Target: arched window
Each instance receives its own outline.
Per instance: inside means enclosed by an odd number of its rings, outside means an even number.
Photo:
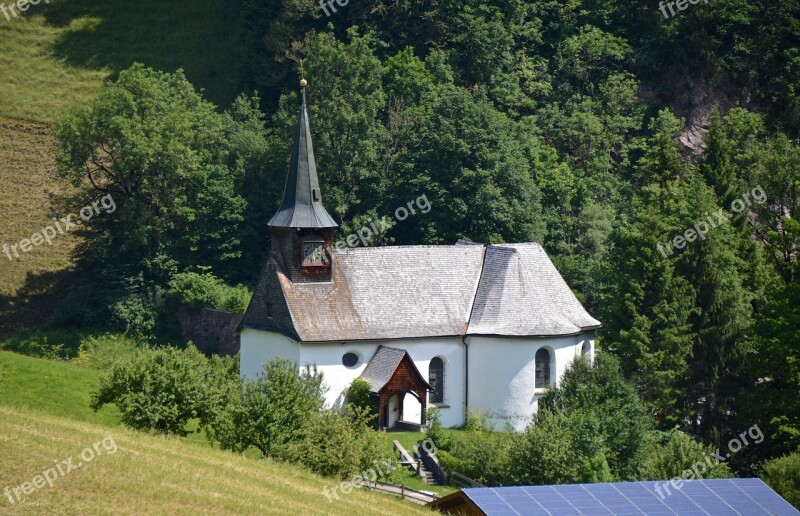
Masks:
[[[444,363],[442,359],[438,357],[434,357],[431,361],[429,367],[429,383],[432,388],[429,399],[431,403],[444,403]]]
[[[541,348],[536,352],[535,359],[535,388],[545,388],[550,385],[551,371],[551,356],[549,350]]]
[[[590,343],[588,340],[583,342],[581,354],[582,353],[583,358],[586,362],[591,364],[591,348]]]

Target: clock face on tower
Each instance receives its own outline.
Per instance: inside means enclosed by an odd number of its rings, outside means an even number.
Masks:
[[[326,261],[324,257],[324,241],[305,241],[303,244],[303,259],[302,266],[326,266]]]

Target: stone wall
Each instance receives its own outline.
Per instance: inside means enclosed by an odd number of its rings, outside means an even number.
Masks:
[[[240,348],[240,336],[237,329],[243,318],[243,314],[237,314],[204,308],[193,310],[186,307],[180,307],[178,314],[183,338],[187,341],[191,340],[201,351],[208,353],[216,353],[222,356],[229,356],[236,355]]]

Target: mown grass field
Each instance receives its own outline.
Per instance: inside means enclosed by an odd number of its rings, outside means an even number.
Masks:
[[[52,217],[65,217],[54,208],[51,195],[65,193],[69,187],[55,179],[55,144],[50,127],[42,124],[16,121],[0,117],[0,212],[3,216],[0,225],[0,246],[17,244],[52,223]],[[45,300],[30,305],[26,303],[30,297],[39,295],[49,290],[57,273],[69,267],[71,253],[77,241],[76,235],[60,235],[49,245],[34,247],[25,253],[18,250],[19,258],[9,249],[12,259],[0,251],[0,336],[31,327],[46,318],[51,305]]]
[[[107,426],[119,425],[120,416],[115,406],[105,406],[96,413],[89,407],[91,394],[99,386],[99,374],[95,371],[79,367],[66,362],[29,357],[5,351],[0,351],[0,404],[9,408],[16,408],[27,411],[33,410],[51,415]]]
[[[180,439],[169,439],[102,425],[75,421],[20,408],[0,405],[0,490],[31,481],[59,461],[73,457],[76,466],[84,449],[110,435],[117,449],[114,454],[105,453],[56,479],[51,488],[46,484],[13,504],[5,495],[0,500],[0,512],[22,513],[133,514],[187,514],[192,513],[231,514],[421,514],[427,512],[422,507],[387,496],[358,490],[331,502],[323,496],[322,489],[333,482],[289,466],[264,460],[256,461]]]
[[[202,439],[166,438],[125,429],[119,422],[119,414],[114,406],[108,406],[95,413],[89,407],[90,394],[98,385],[99,373],[67,362],[41,359],[0,351],[0,513],[39,513],[69,510],[80,514],[119,513],[130,514],[153,513],[176,513],[251,514],[259,513],[294,514],[418,514],[426,512],[423,508],[390,496],[357,490],[330,503],[322,493],[322,489],[339,483],[333,479],[325,479],[290,465],[255,459],[215,449]],[[110,435],[117,447],[117,452],[100,456],[32,493],[13,503],[2,492],[6,486],[20,486],[59,461],[74,457],[76,466],[82,450]]]
[[[237,57],[239,0],[199,0],[192,2],[164,2],[153,0],[109,0],[102,2],[87,0],[50,0],[49,4],[41,2],[10,21],[0,16],[0,71],[0,90],[4,99],[0,104],[0,116],[18,120],[54,123],[72,107],[89,101],[105,80],[137,61],[168,72],[183,68],[191,82],[205,90],[208,98],[218,104],[228,104],[238,93]]]
[[[99,2],[88,0],[44,0],[10,21],[0,15],[0,119],[0,243],[14,244],[40,230],[55,216],[66,216],[50,202],[50,193],[62,193],[66,186],[55,177],[55,143],[52,128],[71,108],[88,104],[105,81],[136,62],[161,70],[172,71],[182,68],[190,81],[203,91],[205,97],[224,108],[239,92],[238,58],[239,48],[239,0],[200,0],[193,2],[164,2],[153,0],[110,0]],[[69,267],[71,252],[79,239],[74,236],[59,236],[52,246],[40,246],[12,261],[0,254],[0,337],[35,327],[48,317],[56,291],[42,298],[40,293],[53,290],[59,272]]]

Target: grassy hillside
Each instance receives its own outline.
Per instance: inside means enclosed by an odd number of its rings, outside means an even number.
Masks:
[[[239,0],[176,2],[110,0],[102,2],[87,0],[51,0],[49,4],[41,2],[10,21],[0,14],[0,89],[4,98],[0,105],[0,212],[4,215],[0,228],[0,243],[14,244],[40,230],[55,216],[66,216],[51,207],[49,193],[62,191],[65,186],[54,177],[55,143],[52,134],[53,124],[72,108],[89,102],[105,80],[137,61],[158,69],[170,71],[183,68],[191,82],[205,91],[204,96],[224,107],[238,94],[237,56]],[[40,325],[50,312],[51,300],[59,297],[55,287],[61,271],[68,267],[70,253],[78,240],[74,237],[60,236],[53,246],[36,247],[20,259],[11,260],[0,254],[0,336]],[[49,297],[40,297],[41,292],[49,292]]]
[[[0,210],[3,214],[3,222],[0,226],[0,244],[15,245],[52,223],[52,217],[68,215],[56,212],[51,203],[50,194],[62,193],[67,186],[55,179],[55,147],[51,130],[45,125],[11,120],[0,116]],[[20,252],[19,259],[11,252],[13,260],[9,260],[5,254],[0,254],[0,336],[41,322],[49,310],[49,304],[46,299],[39,299],[22,312],[17,309],[25,306],[32,298],[48,290],[55,280],[58,272],[70,266],[69,256],[77,241],[75,235],[59,235],[51,244],[33,248],[27,253]]]
[[[268,461],[256,461],[179,439],[169,439],[42,414],[25,409],[0,406],[0,454],[3,466],[0,489],[30,481],[55,464],[54,460],[66,460],[71,456],[75,466],[82,461],[79,456],[83,450],[109,436],[108,447],[98,446],[103,453],[73,471],[58,476],[51,488],[46,484],[12,505],[6,496],[0,497],[0,510],[11,514],[57,512],[139,514],[149,513],[280,514],[420,514],[426,512],[423,508],[386,496],[357,490],[330,503],[322,494],[322,489],[333,482],[289,466]]]
[[[239,4],[237,0],[177,2],[111,0],[102,2],[87,0],[53,0],[48,4],[42,2],[11,21],[0,17],[0,44],[4,51],[0,56],[0,89],[3,93],[0,116],[21,120],[53,123],[72,106],[85,103],[92,97],[106,78],[138,61],[155,68],[171,71],[183,67],[190,81],[206,90],[209,99],[226,105],[237,93],[236,50]]]
[[[42,412],[52,415],[109,426],[119,424],[119,413],[114,406],[106,406],[95,413],[89,406],[91,394],[99,385],[99,374],[95,371],[79,367],[69,363],[29,357],[5,351],[0,351],[0,404],[11,407]]]

